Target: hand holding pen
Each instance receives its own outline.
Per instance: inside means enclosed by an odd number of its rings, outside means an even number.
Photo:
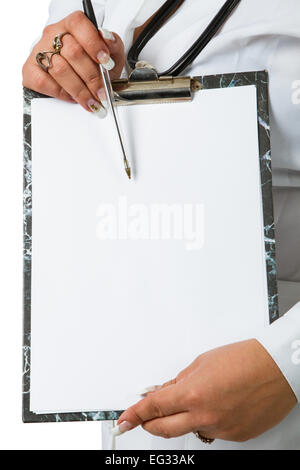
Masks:
[[[115,109],[115,105],[114,92],[112,86],[111,79],[108,71],[108,67],[106,67],[100,62],[100,70],[103,81],[107,101],[107,105],[113,117],[114,121],[115,129],[117,133],[117,137],[119,142],[123,160],[124,166],[125,171],[129,179],[131,179],[131,169],[128,162],[124,145],[117,116]],[[98,25],[91,0],[83,0],[83,6],[84,12],[86,16],[95,27],[98,31]]]
[[[99,70],[99,63],[109,70],[112,79],[119,78],[125,63],[124,47],[122,41],[116,33],[112,33],[99,27],[101,35],[87,18],[83,12],[76,11],[59,22],[48,26],[44,29],[42,37],[36,45],[27,60],[23,68],[23,85],[37,92],[72,103],[78,103],[86,110],[101,118],[106,116],[107,110],[100,104],[105,95],[104,85]],[[58,52],[54,54],[53,42],[55,38],[57,47],[60,40],[62,45]],[[39,65],[36,59],[37,54],[45,54],[40,61],[44,68]]]

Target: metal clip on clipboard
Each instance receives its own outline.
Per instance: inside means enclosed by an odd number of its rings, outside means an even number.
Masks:
[[[159,76],[156,70],[151,65],[143,61],[139,61],[128,79],[123,79],[115,80],[112,83],[114,93],[115,105],[120,106],[143,104],[168,103],[192,101],[192,93],[201,89],[201,85],[197,80],[190,77],[181,77]]]

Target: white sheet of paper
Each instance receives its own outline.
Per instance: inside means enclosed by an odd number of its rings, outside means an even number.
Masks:
[[[135,175],[131,182],[127,178],[111,118],[101,121],[79,107],[47,99],[37,99],[32,101],[33,188],[32,327],[31,378],[31,412],[48,413],[124,409],[138,400],[139,389],[171,379],[200,353],[222,344],[251,337],[265,323],[268,313],[266,272],[264,254],[258,139],[256,90],[253,85],[239,88],[208,90],[197,93],[192,103],[127,107],[118,110],[129,158]]]

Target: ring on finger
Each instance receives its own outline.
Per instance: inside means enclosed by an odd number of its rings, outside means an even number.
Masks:
[[[63,33],[61,33],[55,36],[54,40],[53,38],[52,46],[55,51],[59,53],[61,50],[63,46],[62,38],[66,35],[71,33],[65,32]]]
[[[52,65],[52,60],[53,56],[60,53],[63,46],[62,38],[66,35],[71,33],[66,32],[56,35],[52,42],[52,46],[54,50],[55,51],[49,51],[39,52],[36,56],[36,60],[38,64],[47,74]]]
[[[201,435],[199,431],[195,431],[197,432],[194,432],[194,435],[199,439],[205,444],[207,444],[211,445],[215,440],[216,439],[208,438],[207,438]]]

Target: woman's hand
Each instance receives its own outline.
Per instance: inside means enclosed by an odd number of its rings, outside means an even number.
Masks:
[[[152,393],[148,393],[146,397],[123,413],[118,422],[117,435],[130,430],[139,425],[152,434],[166,438],[177,437],[192,432],[198,431],[202,436],[230,441],[243,442],[256,437],[275,426],[285,418],[297,403],[296,397],[277,365],[263,347],[255,339],[219,348],[201,355],[175,379]]]
[[[124,46],[118,35],[105,30],[98,32],[94,26],[86,17],[83,12],[76,11],[58,23],[47,26],[44,30],[42,38],[34,48],[23,68],[23,85],[37,92],[69,102],[77,102],[88,111],[98,112],[99,118],[103,113],[103,109],[100,104],[100,100],[105,96],[99,68],[99,62],[111,72],[111,79],[119,78],[125,63]],[[41,68],[36,61],[36,53],[52,50],[52,42],[56,35],[65,32],[69,33],[62,38],[63,45],[61,53],[53,56],[48,73]]]

